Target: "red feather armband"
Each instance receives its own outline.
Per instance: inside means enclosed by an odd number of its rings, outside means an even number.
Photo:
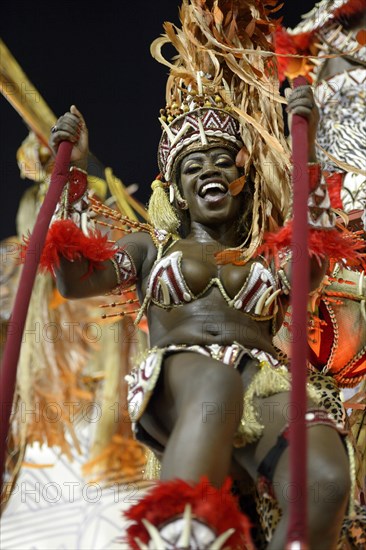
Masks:
[[[87,173],[79,168],[71,167],[68,182],[63,191],[62,196],[54,214],[53,219],[47,234],[40,260],[40,271],[47,271],[53,274],[55,269],[59,266],[61,256],[70,261],[75,261],[83,258],[89,260],[89,268],[86,275],[90,274],[93,270],[102,268],[103,262],[114,257],[116,253],[115,244],[109,241],[107,236],[96,230],[88,215],[89,201],[87,185]],[[20,263],[24,262],[26,250],[28,249],[30,237],[23,237],[24,243],[21,248]]]
[[[336,215],[332,208],[331,200],[328,192],[327,181],[328,177],[327,173],[323,174],[320,164],[309,164],[309,187],[308,210],[309,239],[308,244],[309,255],[320,259],[327,257],[346,264],[354,269],[364,268],[366,263],[365,244],[364,240],[341,225],[336,223]],[[255,254],[266,256],[267,260],[274,259],[276,266],[280,266],[281,253],[291,247],[292,239],[292,220],[289,220],[278,232],[265,232],[263,241]],[[340,183],[339,177],[336,182],[337,187]],[[331,175],[333,185],[335,175]]]
[[[49,229],[39,263],[41,271],[49,272],[54,275],[54,269],[60,266],[60,256],[70,261],[76,261],[84,258],[89,261],[89,268],[86,275],[90,274],[93,270],[102,268],[102,262],[113,258],[116,253],[116,248],[114,244],[108,241],[107,235],[102,235],[99,230],[89,231],[87,236],[83,232],[71,219],[61,219],[54,222]],[[21,248],[21,256],[20,261],[23,263],[26,251],[29,245],[29,237],[23,237],[24,243]]]

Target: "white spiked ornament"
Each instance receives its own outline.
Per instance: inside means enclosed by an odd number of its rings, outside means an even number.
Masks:
[[[217,537],[214,531],[206,524],[192,517],[192,513],[191,504],[186,504],[183,517],[176,518],[162,527],[158,528],[143,518],[142,522],[151,537],[147,545],[137,538],[135,541],[140,550],[223,550],[226,542],[236,530],[234,529],[229,529]]]

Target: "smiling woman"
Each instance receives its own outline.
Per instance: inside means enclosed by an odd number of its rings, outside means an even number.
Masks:
[[[180,173],[180,185],[182,189],[182,195],[187,203],[191,221],[191,228],[194,234],[196,222],[220,232],[225,231],[222,226],[230,224],[233,231],[232,222],[238,220],[242,211],[242,196],[233,197],[229,192],[229,185],[239,177],[239,169],[235,163],[235,155],[225,148],[214,148],[206,151],[197,151],[189,153],[181,160]],[[225,246],[233,246],[240,244],[237,233],[230,235],[225,235]]]
[[[61,46],[53,41],[55,36],[62,36],[70,17],[70,3],[59,5],[56,16],[53,6],[43,3],[41,13],[30,3],[8,4],[2,9],[1,28],[1,37],[37,89],[55,113],[62,113],[66,106],[74,102],[82,107],[93,136],[92,151],[107,166],[112,166],[116,174],[127,184],[137,181],[140,185],[136,196],[144,205],[148,199],[148,187],[144,183],[149,181],[156,168],[155,155],[144,154],[144,162],[141,164],[141,152],[151,151],[159,141],[159,129],[151,117],[161,106],[161,86],[166,74],[165,67],[154,65],[149,52],[149,46],[154,37],[160,34],[162,20],[178,21],[178,1],[160,0],[158,3],[137,2],[132,10],[126,10],[123,4],[110,2],[102,3],[91,10],[85,10],[85,4],[74,3],[72,10],[74,19],[78,21],[78,43],[65,41]],[[13,155],[27,134],[21,119],[4,99],[0,104],[2,143],[0,150],[0,161],[7,183],[7,208],[3,210],[0,220],[1,238],[15,234],[15,217],[18,204],[27,182],[19,180],[19,172]],[[301,14],[314,6],[316,0],[303,0],[301,4],[288,1],[284,14],[284,24],[293,27],[297,22]],[[107,140],[102,132],[97,131],[105,117],[115,120],[123,120],[125,127],[129,129],[129,139],[123,143],[124,156],[120,154],[120,124],[109,125]],[[49,55],[52,50],[52,62],[63,76],[62,90],[59,80],[49,68]],[[77,54],[84,63],[68,63]],[[134,85],[141,79],[141,71],[144,76],[140,86]],[[132,44],[134,53],[133,57],[128,46]],[[120,35],[123,20],[123,41]],[[146,102],[146,84],[149,90]],[[145,124],[150,116],[151,124]],[[4,129],[12,127],[10,133]],[[136,29],[142,30],[137,36]],[[150,87],[149,82],[157,83]]]
[[[236,482],[250,476],[253,483],[266,483],[281,505],[282,518],[262,519],[262,542],[272,549],[284,549],[290,502],[284,496],[289,481],[286,413],[289,399],[290,377],[288,366],[278,355],[272,341],[286,311],[291,284],[291,255],[282,252],[280,267],[255,253],[267,231],[282,224],[289,206],[290,189],[289,178],[290,153],[283,132],[282,112],[275,65],[267,35],[271,28],[269,2],[235,1],[236,10],[229,9],[233,2],[184,0],[181,12],[182,30],[165,23],[166,34],[151,46],[157,58],[170,66],[166,108],[161,111],[162,136],[158,152],[161,175],[152,185],[153,192],[149,207],[150,225],[131,221],[91,200],[87,194],[85,169],[88,155],[88,132],[83,116],[74,106],[58,120],[49,139],[54,152],[65,138],[73,143],[70,178],[53,225],[47,249],[59,252],[53,264],[60,292],[70,298],[122,292],[135,284],[141,305],[135,322],[147,315],[150,343],[127,378],[129,411],[137,435],[161,460],[160,483],[125,515],[133,521],[127,532],[129,548],[253,548],[247,518],[239,512],[226,478],[230,475]],[[303,410],[309,429],[308,490],[317,485],[324,494],[329,480],[335,481],[335,498],[313,501],[309,519],[310,546],[320,548],[335,547],[349,495],[350,480],[347,455],[340,435],[344,435],[341,415],[331,415],[323,409],[324,394],[308,383],[308,410]],[[334,222],[320,168],[316,163],[314,141],[318,115],[310,88],[304,85],[288,98],[288,110],[309,119],[308,147],[310,164],[309,223],[320,233],[326,229],[330,241]],[[91,211],[115,218],[128,229],[113,246],[85,223]],[[180,53],[174,65],[161,58],[161,45],[171,40]],[[315,289],[324,275],[327,261],[323,252],[323,261],[313,263],[312,282]],[[225,498],[225,514],[216,513],[219,499]]]

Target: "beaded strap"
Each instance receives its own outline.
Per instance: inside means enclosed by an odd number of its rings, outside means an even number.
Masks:
[[[308,217],[308,222],[311,229],[334,229],[336,218],[335,214],[331,209],[331,203],[328,191],[327,184],[322,172],[322,166],[318,163],[308,163],[309,179]]]
[[[112,290],[111,294],[121,294],[122,290],[131,285],[135,282],[137,273],[133,260],[129,253],[124,249],[119,249],[111,260],[116,273],[117,281],[116,287]]]
[[[79,168],[72,166],[70,169],[68,182],[65,187],[59,204],[52,221],[63,219],[69,219],[73,221],[77,227],[81,229],[87,237],[89,234],[89,229],[94,227],[88,214],[90,204],[89,201],[88,187],[87,172]]]

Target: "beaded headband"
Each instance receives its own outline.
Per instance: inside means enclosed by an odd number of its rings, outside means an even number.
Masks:
[[[164,130],[159,144],[158,155],[159,167],[166,181],[169,181],[171,176],[173,167],[177,160],[182,157],[182,152],[186,153],[188,149],[192,150],[193,148],[206,149],[223,142],[228,142],[228,145],[234,150],[239,151],[243,144],[240,134],[240,126],[238,120],[231,116],[229,112],[218,108],[210,107],[201,107],[177,117],[169,126],[164,124]]]

